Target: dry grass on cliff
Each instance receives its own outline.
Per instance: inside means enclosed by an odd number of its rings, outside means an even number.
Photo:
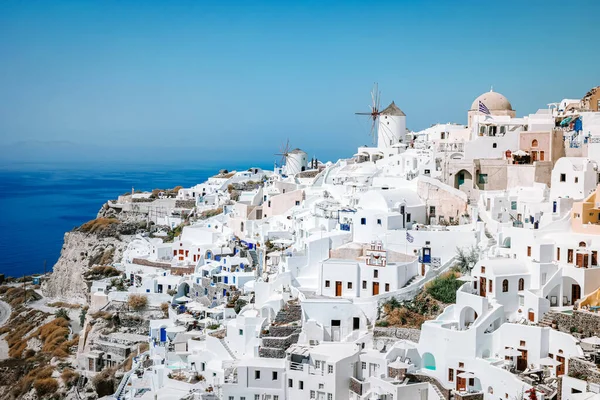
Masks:
[[[55,394],[58,388],[58,381],[53,378],[45,378],[43,379],[36,379],[34,382],[34,387],[38,396],[42,397],[49,394]]]
[[[97,280],[105,278],[112,277],[120,276],[122,273],[114,267],[106,265],[99,265],[101,266],[96,266],[92,268],[84,273],[84,278],[92,280]],[[114,253],[114,248],[113,250],[109,257],[112,257]],[[104,258],[104,255],[101,257]]]
[[[51,307],[60,308],[77,309],[82,307],[81,306],[80,304],[73,304],[60,301],[52,303],[48,303],[47,306]]]
[[[148,303],[148,299],[145,295],[135,294],[131,294],[128,298],[127,303],[130,309],[137,311],[141,310],[147,307]]]
[[[18,287],[8,287],[3,294],[3,300],[9,304],[14,309],[19,306],[24,304],[26,301],[33,301],[41,299],[41,296],[32,289],[28,288]]]
[[[115,218],[98,218],[93,220],[92,220],[85,223],[78,228],[79,231],[90,234],[100,233],[114,224],[118,224],[121,222]]]
[[[61,376],[62,381],[64,382],[66,386],[70,388],[71,387],[75,385],[80,375],[73,370],[74,369],[67,368],[62,371]]]

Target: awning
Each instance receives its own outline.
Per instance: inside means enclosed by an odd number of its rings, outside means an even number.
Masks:
[[[564,126],[570,123],[572,119],[572,117],[568,117],[564,119],[563,119],[560,124],[560,126]]]

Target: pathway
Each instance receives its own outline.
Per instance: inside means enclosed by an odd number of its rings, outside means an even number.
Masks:
[[[4,325],[10,317],[11,311],[11,307],[6,303],[0,300],[0,327]],[[4,334],[0,339],[0,360],[7,359],[9,350],[7,342],[4,339]]]

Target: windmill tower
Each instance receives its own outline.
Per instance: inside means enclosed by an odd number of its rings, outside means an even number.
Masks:
[[[275,154],[276,155],[281,157],[280,164],[283,172],[288,175],[294,175],[306,170],[308,165],[308,158],[307,153],[302,150],[298,148],[291,150],[290,151],[289,140],[281,147],[280,152]]]
[[[393,102],[384,110],[380,112],[378,130],[378,138],[377,142],[378,148],[388,148],[405,140],[406,132],[406,116],[402,110]]]
[[[406,116],[402,110],[393,102],[384,110],[380,112],[380,97],[381,93],[378,89],[377,83],[375,83],[371,93],[372,103],[369,107],[370,112],[357,112],[356,115],[368,115],[371,120],[371,126],[370,133],[373,139],[373,143],[379,148],[388,148],[404,140],[406,133]]]

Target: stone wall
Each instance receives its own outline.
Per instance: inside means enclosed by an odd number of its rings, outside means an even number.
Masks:
[[[176,200],[175,204],[175,208],[181,208],[190,209],[194,207],[195,207],[196,203],[195,200]]]
[[[571,358],[568,362],[568,376],[578,379],[585,380],[589,383],[593,383],[600,384],[600,372],[594,363],[584,360],[580,358]]]
[[[409,340],[415,342],[419,341],[421,331],[418,329],[407,328],[385,327],[375,327],[373,333],[374,338],[389,339],[394,341],[403,340]]]
[[[132,261],[133,264],[144,266],[154,267],[168,269],[171,267],[171,264],[167,263],[156,262],[145,259],[138,258],[134,258]]]
[[[585,311],[573,311],[573,314],[553,313],[548,317],[557,322],[557,327],[560,332],[571,333],[571,328],[577,328],[577,333],[581,333],[583,337],[600,336],[600,314],[593,313]]]

